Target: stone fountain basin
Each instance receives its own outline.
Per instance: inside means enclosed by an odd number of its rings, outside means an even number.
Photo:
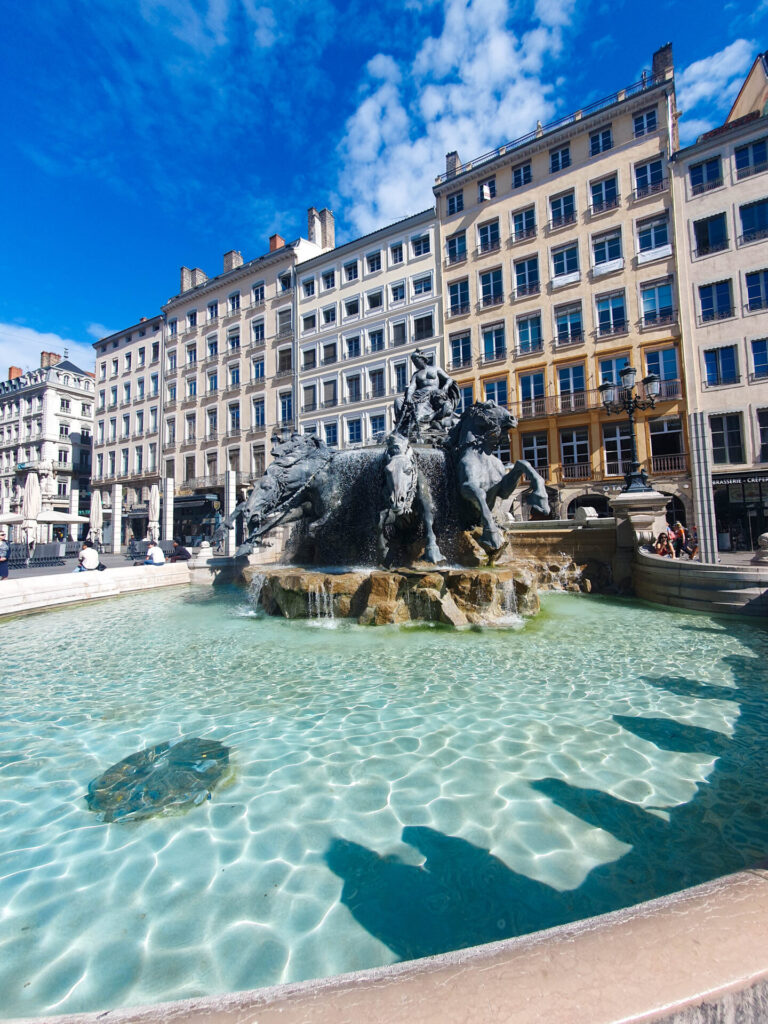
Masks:
[[[513,615],[534,616],[539,610],[539,597],[533,572],[518,568],[438,568],[433,566],[400,568],[389,570],[327,570],[286,566],[266,569],[246,568],[243,574],[247,583],[260,582],[259,604],[268,614],[290,618],[337,618],[352,619],[363,625],[382,625],[424,621],[457,627],[506,621]]]

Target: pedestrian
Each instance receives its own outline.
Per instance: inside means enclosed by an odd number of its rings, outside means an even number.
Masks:
[[[654,545],[654,553],[663,557],[675,558],[675,554],[674,549],[666,532],[660,532]]]
[[[153,539],[149,543],[146,558],[144,562],[145,565],[159,566],[165,564],[165,557],[163,551]]]
[[[98,553],[91,540],[85,540],[83,544],[78,556],[78,565],[74,572],[94,571],[98,569],[99,561]]]
[[[188,561],[192,556],[189,550],[182,544],[182,538],[175,538],[173,541],[173,549],[169,562],[174,563],[178,561]]]
[[[687,541],[685,529],[680,521],[674,523],[674,535],[672,543],[674,548],[676,558],[681,557],[686,546]]]
[[[10,552],[10,544],[8,543],[6,533],[0,530],[0,582],[8,579]]]
[[[696,524],[693,524],[688,537],[688,541],[685,550],[688,555],[690,560],[692,560],[698,555],[698,536]]]

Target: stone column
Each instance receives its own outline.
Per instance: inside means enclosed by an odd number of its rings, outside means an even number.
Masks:
[[[123,488],[121,484],[115,483],[112,487],[111,493],[112,497],[112,534],[111,553],[115,554],[119,554],[121,550],[122,518],[122,506]]]
[[[224,512],[225,518],[231,515],[234,511],[237,504],[236,486],[237,476],[236,471],[230,470],[225,471],[224,492]],[[236,530],[234,526],[226,531],[224,542],[224,554],[229,557],[234,556],[236,549]]]
[[[69,509],[71,515],[79,515],[79,489],[73,485],[70,491],[70,496]],[[68,533],[70,540],[76,540],[79,529],[79,525],[75,523],[69,523]]]
[[[174,478],[170,477],[162,478],[162,499],[161,522],[161,539],[165,540],[169,540],[173,539],[174,504],[174,495],[175,483]]]
[[[640,544],[649,543],[658,533],[666,530],[666,508],[669,498],[658,492],[652,491],[622,492],[610,499],[609,503],[617,522],[617,545],[612,567],[614,581],[619,587],[630,588],[635,550]]]
[[[695,523],[697,527],[699,546],[699,560],[703,563],[718,563],[715,508],[711,470],[710,442],[707,417],[703,412],[689,414],[689,437]]]

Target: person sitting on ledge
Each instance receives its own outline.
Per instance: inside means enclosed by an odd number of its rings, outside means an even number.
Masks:
[[[175,538],[173,542],[173,551],[170,557],[170,562],[174,563],[178,561],[188,561],[192,556],[190,552],[183,544],[181,538]]]
[[[99,555],[91,540],[85,540],[83,544],[78,556],[78,565],[74,572],[94,571],[98,568],[99,562]]]
[[[653,549],[656,554],[664,557],[675,558],[675,552],[671,542],[666,532],[661,532],[658,536]]]
[[[143,564],[147,565],[158,566],[165,564],[165,557],[163,551],[155,541],[151,540],[148,547],[147,555]]]

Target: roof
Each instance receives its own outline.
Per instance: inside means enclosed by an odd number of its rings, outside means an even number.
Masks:
[[[85,371],[68,360],[64,360],[56,364],[54,368],[78,374],[82,376],[90,376],[92,375],[90,371]]]
[[[382,226],[367,234],[351,240],[317,255],[310,257],[297,265],[297,269],[302,269],[314,264],[334,259],[361,246],[373,240],[395,231],[410,222],[417,224],[436,218],[436,209],[431,207],[407,216],[397,221]]]

